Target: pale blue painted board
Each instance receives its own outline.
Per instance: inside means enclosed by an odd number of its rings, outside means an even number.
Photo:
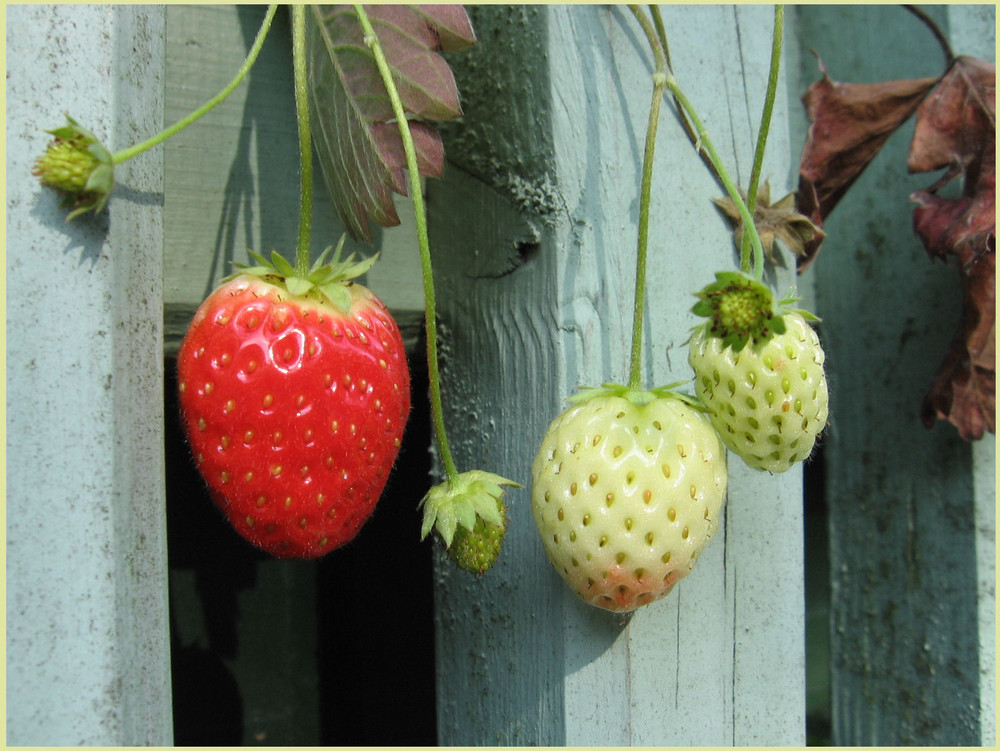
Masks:
[[[480,8],[473,15],[481,44],[456,61],[466,114],[446,144],[454,165],[441,182],[431,181],[429,203],[446,339],[445,398],[461,466],[481,465],[529,485],[531,461],[545,427],[577,386],[626,377],[641,156],[652,83],[646,42],[623,7],[549,6],[545,8]],[[498,567],[481,580],[471,580],[439,560],[438,605],[439,731],[442,744],[534,743],[579,745],[800,744],[804,739],[804,613],[801,534],[801,477],[798,470],[778,478],[753,473],[732,459],[729,507],[724,524],[693,572],[667,599],[638,611],[630,621],[582,604],[567,590],[545,559],[531,520],[529,489],[510,492],[511,531]],[[650,311],[644,352],[649,387],[689,377],[684,342],[695,319],[689,312],[694,292],[735,261],[728,229],[709,199],[721,194],[666,106],[658,140],[649,279]],[[770,9],[709,6],[663,8],[677,75],[695,101],[730,169],[746,180],[765,86],[772,15]],[[787,99],[781,94],[767,169],[778,197],[789,188]],[[782,288],[793,282],[790,268],[778,273]]]
[[[980,683],[980,698],[979,717],[981,746],[996,746],[996,604],[995,589],[996,567],[996,439],[994,435],[987,435],[972,447],[972,465],[974,493],[977,565],[978,569],[978,616]],[[950,42],[957,53],[975,56],[996,63],[996,5],[950,5],[947,9]]]
[[[981,719],[993,701],[982,692],[993,685],[984,676],[982,629],[992,608],[992,571],[984,567],[983,545],[992,553],[993,515],[978,512],[990,494],[974,490],[982,474],[996,471],[985,456],[976,469],[974,457],[990,450],[970,447],[943,421],[928,432],[920,423],[920,405],[958,323],[960,297],[957,269],[930,261],[912,229],[909,193],[932,184],[938,175],[906,175],[906,156],[913,123],[894,135],[825,223],[829,237],[813,268],[834,404],[826,447],[832,588],[831,615],[833,743],[851,745],[978,744],[987,740],[992,722]],[[819,52],[833,80],[869,82],[939,75],[944,68],[942,53],[930,33],[906,11],[896,6],[805,6],[796,9],[803,85],[820,78],[810,48]],[[940,6],[924,7],[948,33],[953,21],[965,26],[964,37],[980,39],[993,33],[993,24],[981,25],[979,11],[953,15]]]
[[[67,223],[54,192],[43,190],[29,172],[50,138],[43,130],[62,125],[66,110],[116,150],[156,132],[162,126],[163,8],[158,6],[37,6],[7,8],[7,234],[6,257],[7,321],[7,743],[30,745],[168,745],[172,742],[162,444],[161,222],[162,155],[150,154],[117,168],[118,185],[108,212]]]

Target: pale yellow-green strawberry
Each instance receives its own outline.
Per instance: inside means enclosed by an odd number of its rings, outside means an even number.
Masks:
[[[805,312],[787,307],[788,299],[776,304],[765,286],[739,273],[717,274],[717,282],[703,290],[694,311],[710,319],[696,329],[689,343],[689,362],[695,373],[695,389],[726,446],[751,468],[782,473],[809,456],[828,419],[829,395],[824,368],[825,354]]]
[[[574,592],[591,604],[615,612],[627,612],[665,596],[690,570],[717,528],[727,485],[725,450],[712,426],[693,400],[664,388],[645,393],[609,384],[582,393],[549,425],[533,464],[532,510],[548,559]]]

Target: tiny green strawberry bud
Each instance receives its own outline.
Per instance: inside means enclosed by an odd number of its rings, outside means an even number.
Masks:
[[[452,543],[448,550],[449,555],[459,568],[473,574],[482,574],[489,570],[499,555],[505,535],[507,520],[506,508],[501,499],[497,499],[496,502],[501,514],[501,524],[486,521],[477,515],[473,528],[470,530],[460,525],[456,528]]]
[[[84,148],[80,148],[80,143],[72,140],[68,141],[55,138],[45,153],[37,161],[32,173],[39,177],[49,187],[68,192],[79,193],[85,191],[87,179],[99,163],[92,153]]]
[[[507,523],[506,509],[502,501],[505,492],[502,486],[522,487],[518,483],[481,470],[472,470],[434,487],[419,502],[424,511],[421,535],[423,540],[433,529],[459,567],[472,573],[482,574],[492,566],[499,554]]]
[[[68,125],[48,132],[55,137],[43,155],[35,163],[32,172],[45,185],[59,191],[65,195],[63,207],[73,209],[67,220],[87,211],[99,212],[105,205],[114,185],[112,156],[93,134],[81,127],[67,115]]]

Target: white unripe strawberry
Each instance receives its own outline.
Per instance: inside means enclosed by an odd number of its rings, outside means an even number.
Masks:
[[[587,603],[616,612],[629,611],[663,597],[691,571],[700,553],[717,528],[727,483],[724,447],[704,414],[689,399],[665,388],[646,393],[608,385],[581,394],[548,428],[533,464],[532,504],[535,521],[548,559],[567,583]]]
[[[689,343],[689,363],[695,372],[695,389],[726,446],[752,468],[779,473],[808,458],[828,419],[829,397],[824,367],[825,356],[817,335],[805,318],[806,312],[785,307],[786,300],[776,306],[769,291],[759,283],[738,274],[719,274],[717,282],[703,290],[694,311],[710,318],[695,331]]]

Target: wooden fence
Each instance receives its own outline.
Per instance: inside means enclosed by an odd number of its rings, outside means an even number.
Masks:
[[[280,19],[251,78],[215,112],[159,149],[122,166],[107,214],[66,224],[57,199],[30,177],[31,164],[67,111],[117,149],[149,135],[219,90],[243,58],[264,10],[253,6],[13,6],[7,10],[7,742],[12,745],[170,745],[175,739],[180,649],[212,653],[234,688],[241,724],[232,743],[289,745],[435,742],[444,745],[804,745],[808,701],[826,707],[835,744],[995,744],[995,440],[966,445],[949,426],[920,427],[917,406],[957,320],[957,276],[928,260],[909,227],[907,195],[925,181],[905,176],[905,135],[895,139],[832,218],[821,261],[797,283],[821,317],[833,391],[833,422],[815,464],[773,478],[732,462],[724,523],[695,570],[668,598],[625,619],[579,604],[548,566],[534,530],[528,488],[510,492],[511,532],[497,568],[480,580],[459,573],[426,544],[404,548],[407,587],[359,594],[338,568],[380,566],[371,547],[339,552],[317,565],[266,561],[202,536],[184,546],[174,513],[209,501],[178,481],[185,457],[171,426],[171,356],[196,304],[248,246],[262,251],[294,245],[297,185],[287,25]],[[476,48],[451,57],[463,96],[464,118],[444,129],[449,162],[444,178],[428,183],[428,207],[444,338],[445,401],[457,461],[528,483],[530,463],[544,428],[577,386],[626,377],[640,163],[652,72],[644,42],[624,6],[475,6]],[[684,379],[692,293],[733,262],[727,228],[709,199],[720,192],[668,109],[660,129],[654,191],[645,374],[649,386]],[[784,72],[765,169],[776,197],[793,188],[806,125],[797,96],[817,75],[813,48],[839,81],[936,75],[935,42],[899,7],[802,6],[789,10]],[[738,180],[746,183],[766,82],[772,15],[770,6],[663,6],[674,68]],[[421,300],[415,247],[406,227],[377,234],[382,260],[367,280],[398,315],[419,364]],[[405,476],[377,515],[416,537],[429,438],[417,420]],[[995,21],[992,6],[931,6],[958,51],[993,59]],[[319,249],[340,236],[338,220],[318,202],[313,233]],[[367,640],[346,644],[351,667],[330,657],[332,631]],[[357,687],[339,708],[318,698],[335,682]],[[772,279],[782,290],[796,280],[787,266]],[[371,532],[373,548],[397,532]],[[409,703],[423,715],[400,723]],[[407,656],[408,632],[422,653]]]

